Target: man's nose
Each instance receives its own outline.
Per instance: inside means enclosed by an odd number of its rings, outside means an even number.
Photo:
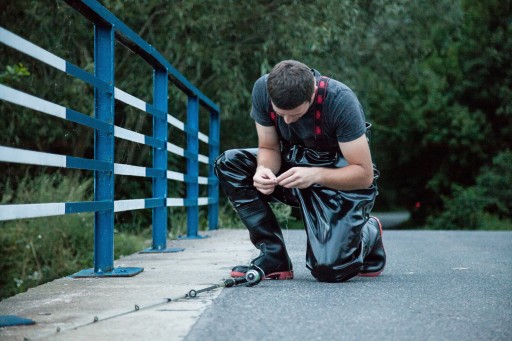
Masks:
[[[285,123],[287,124],[292,123],[292,119],[289,117],[285,116],[284,119]]]

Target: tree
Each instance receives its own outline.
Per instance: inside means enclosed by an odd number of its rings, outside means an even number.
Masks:
[[[368,120],[373,124],[372,139],[373,155],[381,173],[378,209],[406,208],[413,211],[416,223],[421,224],[428,215],[436,215],[444,209],[456,186],[463,189],[474,185],[482,167],[490,165],[494,156],[510,147],[512,95],[511,1],[496,0],[411,2],[404,0],[338,1],[334,2],[286,0],[226,1],[209,0],[137,1],[105,0],[101,3],[153,46],[188,79],[221,107],[221,149],[254,146],[256,142],[254,123],[249,117],[252,86],[255,80],[282,59],[297,59],[346,84],[355,91],[363,105]],[[2,3],[0,18],[6,28],[83,68],[92,72],[92,25],[59,0],[49,3],[28,0],[16,1],[9,0]],[[6,113],[9,124],[1,134],[0,144],[81,156],[90,156],[92,139],[90,130],[51,121],[52,126],[40,115],[20,114],[19,108],[2,103],[1,110]],[[31,81],[16,85],[21,89],[89,114],[93,112],[92,89],[3,46],[3,65],[15,65],[22,62],[30,73]],[[151,69],[136,56],[118,44],[116,48],[116,86],[146,101],[152,101]],[[151,119],[134,109],[118,104],[116,108],[116,124],[147,134],[151,134]],[[120,142],[116,162],[142,165],[150,163],[149,152],[133,143]],[[186,97],[171,87],[169,106],[171,114],[185,121]],[[144,191],[144,186],[133,183],[130,191]],[[201,120],[201,131],[207,131],[208,120]]]

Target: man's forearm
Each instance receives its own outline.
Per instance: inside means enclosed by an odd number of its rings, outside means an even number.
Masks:
[[[338,190],[354,190],[367,188],[373,183],[373,168],[370,170],[358,165],[351,165],[341,168],[316,168],[316,180],[315,182],[323,186]]]
[[[274,149],[259,147],[258,152],[258,157],[257,159],[258,163],[258,167],[262,167],[269,168],[276,175],[281,166],[281,156],[279,151]]]

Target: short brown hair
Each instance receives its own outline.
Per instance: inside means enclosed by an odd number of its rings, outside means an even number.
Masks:
[[[304,64],[294,60],[285,60],[276,65],[269,74],[267,84],[269,95],[271,100],[276,107],[286,110],[293,109],[301,105],[305,102],[309,102],[313,94],[315,86],[315,79],[311,69]]]

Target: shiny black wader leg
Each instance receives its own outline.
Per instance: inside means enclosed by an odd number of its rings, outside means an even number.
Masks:
[[[316,185],[295,191],[300,203],[300,207],[308,237],[306,258],[307,266],[317,280],[327,282],[342,282],[361,274],[369,276],[378,276],[383,269],[385,264],[385,255],[382,241],[381,230],[377,219],[368,215],[372,208],[377,194],[376,188],[373,184],[370,188],[356,191],[338,191]]]
[[[293,278],[292,265],[287,252],[281,229],[267,201],[273,197],[266,196],[257,191],[253,185],[253,178],[257,165],[257,148],[251,149],[235,149],[226,151],[217,158],[215,165],[215,172],[222,188],[249,232],[251,241],[255,247],[260,250],[260,255],[251,262],[251,266],[256,266],[262,270],[267,278],[275,278],[284,279]],[[233,273],[242,275],[247,269],[246,265],[233,268]]]

